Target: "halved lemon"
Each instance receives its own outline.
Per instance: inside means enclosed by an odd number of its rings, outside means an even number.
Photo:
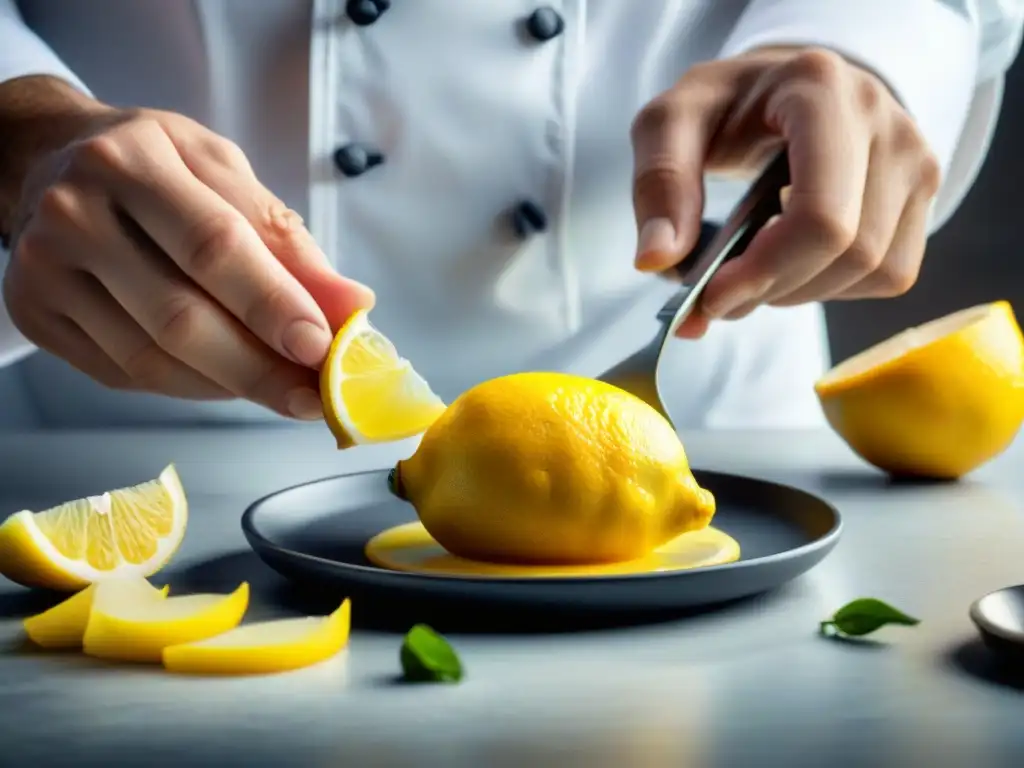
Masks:
[[[367,310],[357,310],[336,334],[323,366],[320,377],[320,389],[325,419],[336,439],[339,449],[359,444],[396,441],[422,433],[445,409],[445,404],[414,369],[409,361],[399,355],[394,345],[370,323]]]
[[[155,480],[68,502],[38,513],[26,510],[14,514],[0,525],[0,574],[22,585],[73,592],[104,579],[131,576],[147,577],[155,573],[167,563],[180,545],[187,525],[188,507],[186,496],[174,466],[169,464]]]
[[[83,650],[88,655],[104,659],[137,662],[160,662],[164,648],[206,639],[234,629],[241,621],[248,606],[249,586],[244,581],[232,594],[200,594],[154,599],[152,595],[133,593],[116,594],[106,600],[103,590],[97,593],[83,638]]]
[[[102,604],[137,598],[141,599],[165,597],[168,592],[167,586],[158,589],[142,577],[129,577],[120,579],[114,579],[91,585],[64,601],[37,615],[24,619],[23,625],[27,635],[35,644],[48,649],[80,648],[92,608],[97,599]]]
[[[163,652],[163,665],[171,671],[194,674],[263,674],[287,671],[304,667],[323,661],[337,654],[347,645],[350,628],[350,602],[346,599],[337,610],[328,616],[295,618],[261,622],[242,626],[205,640],[165,648]]]
[[[1000,301],[972,307],[909,329],[837,365],[816,383],[815,389],[829,423],[860,457],[890,474],[955,480],[998,455],[1012,443],[1024,419],[1024,338],[1009,302]]]

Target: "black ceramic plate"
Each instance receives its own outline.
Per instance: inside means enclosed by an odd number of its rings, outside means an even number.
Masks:
[[[242,516],[242,529],[251,546],[268,565],[289,579],[317,587],[332,587],[355,598],[372,595],[403,599],[451,602],[481,602],[493,606],[608,611],[655,611],[697,607],[745,597],[778,587],[818,564],[838,542],[842,527],[840,515],[832,505],[802,490],[765,481],[722,473],[694,470],[698,483],[715,493],[717,509],[713,524],[739,541],[742,559],[730,564],[672,572],[586,577],[501,578],[478,576],[425,575],[385,570],[368,562],[363,547],[372,536],[395,525],[416,520],[412,506],[388,492],[387,469],[324,479],[276,492],[253,503]]]

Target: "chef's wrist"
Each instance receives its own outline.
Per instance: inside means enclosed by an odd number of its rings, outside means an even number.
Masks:
[[[40,159],[116,120],[120,111],[94,99],[64,80],[50,76],[24,76],[0,83],[0,246],[10,235],[12,220],[26,176]]]

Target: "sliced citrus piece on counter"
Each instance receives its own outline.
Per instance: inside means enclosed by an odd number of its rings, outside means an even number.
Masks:
[[[337,610],[327,616],[284,619],[244,625],[208,639],[195,642],[167,647],[163,652],[163,663],[167,669],[176,672],[194,674],[263,674],[287,671],[304,667],[323,661],[337,654],[347,645],[350,628],[350,600],[345,600]]]
[[[445,409],[445,404],[414,369],[409,361],[399,355],[394,345],[370,323],[367,310],[357,310],[336,334],[321,371],[320,386],[325,419],[341,449],[358,444],[396,441],[422,433]]]
[[[101,603],[134,599],[164,598],[168,592],[168,587],[157,588],[142,577],[117,578],[90,585],[64,601],[41,613],[23,620],[23,625],[27,635],[35,644],[48,649],[63,649],[80,648],[92,608],[98,593]]]
[[[132,594],[119,595],[116,599],[94,601],[83,639],[83,648],[86,654],[105,659],[135,662],[161,662],[163,650],[167,647],[210,638],[237,627],[244,615],[248,605],[249,585],[244,582],[230,595],[198,594],[154,600],[144,595]]]
[[[72,592],[104,579],[131,576],[147,577],[159,571],[171,558],[181,543],[187,525],[188,509],[186,495],[174,466],[170,464],[155,480],[68,502],[41,512],[21,511],[7,518],[0,527],[0,574],[25,586]]]
[[[1024,338],[1009,302],[1000,301],[966,309],[902,332],[838,364],[814,385],[828,422],[856,453],[868,462],[893,475],[956,480],[1004,451],[1013,441],[1024,419]]]

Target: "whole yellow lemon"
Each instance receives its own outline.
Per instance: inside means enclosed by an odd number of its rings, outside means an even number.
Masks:
[[[575,564],[618,562],[641,557],[681,534],[708,526],[716,508],[712,494],[698,485],[691,472],[682,443],[670,424],[653,408],[627,392],[595,380],[561,373],[519,373],[486,381],[463,393],[427,430],[413,456],[397,463],[396,491],[413,504],[424,527],[450,553],[470,559],[497,562]]]

